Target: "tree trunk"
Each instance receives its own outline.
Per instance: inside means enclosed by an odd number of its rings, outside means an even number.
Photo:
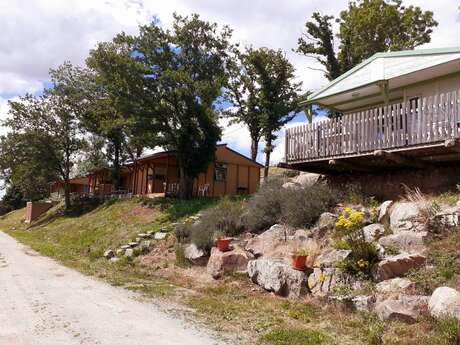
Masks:
[[[256,161],[258,152],[258,143],[259,145],[258,139],[253,137],[252,139],[251,137],[251,159],[254,161]]]
[[[121,141],[117,139],[115,139],[113,143],[114,145],[114,164],[113,181],[115,190],[119,189],[121,184],[120,163]]]
[[[193,178],[186,174],[184,167],[180,167],[180,180],[179,197],[184,200],[187,200],[192,198],[193,190]]]
[[[270,157],[272,150],[271,144],[272,142],[273,141],[269,140],[266,142],[265,153],[266,157],[265,161],[264,172],[264,178],[265,180],[268,176],[270,163]]]

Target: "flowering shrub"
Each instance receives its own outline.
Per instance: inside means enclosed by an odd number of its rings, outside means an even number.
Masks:
[[[366,242],[363,229],[364,213],[346,207],[335,223],[336,229],[340,231],[341,238],[336,242],[341,244],[341,247],[346,247],[351,250],[351,254],[339,265],[345,270],[352,274],[370,276],[371,271],[373,264],[377,261],[378,253],[375,244]]]

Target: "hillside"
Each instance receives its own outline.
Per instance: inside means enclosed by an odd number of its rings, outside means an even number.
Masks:
[[[166,199],[155,201],[133,199],[90,206],[85,210],[77,208],[74,215],[61,215],[59,207],[52,209],[37,222],[28,227],[22,221],[25,210],[17,210],[0,218],[1,229],[45,255],[52,257],[66,265],[114,284],[138,291],[169,304],[174,311],[186,314],[213,327],[222,334],[229,343],[279,345],[286,344],[350,344],[452,345],[459,344],[460,330],[459,323],[451,320],[438,321],[426,314],[413,323],[402,320],[381,321],[376,315],[361,311],[353,311],[348,304],[340,301],[346,294],[341,286],[328,297],[320,297],[315,290],[311,293],[285,298],[269,292],[249,280],[246,273],[227,273],[215,280],[211,277],[209,267],[193,265],[183,258],[183,245],[177,243],[175,236],[171,234],[164,240],[153,241],[150,253],[134,258],[122,256],[116,263],[103,258],[104,251],[110,248],[114,250],[124,244],[133,240],[141,233],[152,231],[171,231],[176,223],[193,224],[196,220],[195,215],[200,211],[202,222],[206,226],[214,213],[218,219],[231,219],[235,210],[253,206],[244,199],[220,200],[196,200],[184,202]],[[460,272],[458,268],[460,233],[457,229],[451,229],[448,234],[438,234],[426,243],[428,254],[428,266],[410,272],[409,278],[416,284],[409,295],[430,294],[438,286],[448,286],[458,289],[460,285]],[[339,208],[334,207],[329,210],[339,215],[345,207],[360,204],[359,209],[373,212],[381,206],[371,198],[362,198],[355,193],[341,200]],[[227,254],[238,253],[238,246],[256,242],[264,232],[259,235],[244,233],[235,242],[235,250]],[[455,205],[460,196],[454,193],[430,199],[430,203]],[[354,292],[361,294],[375,294],[376,284],[369,281],[369,285],[363,285]],[[304,214],[290,212],[291,221],[300,217],[305,221]],[[285,255],[291,255],[286,247],[276,247]],[[337,236],[331,231],[331,237],[327,236],[328,241]],[[304,231],[315,233],[316,227]],[[269,198],[266,194],[262,201],[267,202]],[[272,191],[267,195],[278,195]]]

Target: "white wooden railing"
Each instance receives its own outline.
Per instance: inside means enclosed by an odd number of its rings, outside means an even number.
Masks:
[[[287,163],[308,161],[363,154],[381,149],[395,149],[437,143],[460,136],[460,90],[423,98],[413,99],[407,102],[389,104],[345,115],[341,117],[312,123],[287,129],[286,136],[285,158]]]

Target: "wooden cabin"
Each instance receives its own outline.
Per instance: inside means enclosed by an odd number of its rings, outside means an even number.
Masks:
[[[89,181],[88,177],[76,177],[78,178],[73,178],[69,180],[70,188],[70,194],[84,194],[89,193]],[[50,195],[58,198],[64,196],[64,182],[60,180],[50,183]]]
[[[323,117],[322,120],[287,129],[286,132],[285,161],[282,166],[299,170],[329,174],[340,174],[344,172],[366,172],[371,173],[389,169],[406,168],[417,168],[421,169],[460,162],[460,48],[446,48],[403,51],[376,54],[350,70],[307,98],[303,103],[308,118],[317,105],[335,114],[334,118]]]
[[[179,191],[179,169],[174,151],[166,151],[152,154],[125,165],[121,170],[122,188],[118,191],[114,191],[111,169],[107,168],[96,169],[88,175],[90,193],[99,194],[128,193],[135,195],[145,195],[152,196],[161,194],[176,195]],[[241,154],[229,148],[224,143],[216,147],[215,160],[210,163],[206,171],[194,179],[193,192],[195,196],[218,196],[254,193],[258,188],[260,180],[260,170],[262,166]]]

